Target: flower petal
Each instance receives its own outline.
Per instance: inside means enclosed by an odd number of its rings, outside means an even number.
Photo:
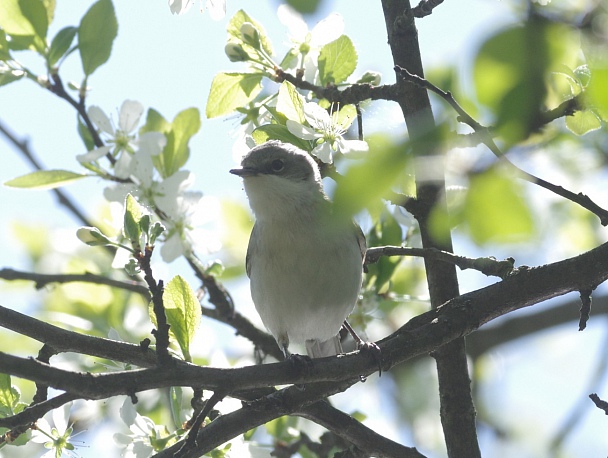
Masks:
[[[140,135],[136,143],[138,145],[139,151],[144,151],[148,154],[154,156],[159,155],[167,144],[167,140],[165,134],[158,132],[147,132]]]
[[[338,144],[338,149],[342,154],[359,153],[365,153],[369,151],[369,147],[367,142],[359,140],[345,140],[341,137],[337,140]]]
[[[343,34],[344,28],[344,21],[341,15],[337,13],[333,13],[315,25],[311,31],[311,47],[319,47],[335,40]]]
[[[224,18],[226,14],[226,0],[207,0],[205,5],[208,12],[212,20],[218,21]]]
[[[303,108],[306,119],[312,127],[318,129],[322,130],[326,130],[331,123],[331,119],[329,114],[326,110],[316,103],[312,102],[305,103]]]
[[[111,148],[110,146],[103,146],[90,151],[86,153],[81,155],[77,155],[76,158],[80,163],[89,163],[97,160],[106,155],[110,152]]]
[[[331,150],[330,144],[327,142],[323,142],[311,151],[311,155],[312,154],[319,158],[322,162],[327,163],[332,163],[332,159]]]
[[[165,242],[162,246],[160,251],[162,259],[166,262],[169,263],[173,261],[183,254],[184,254],[184,247],[182,243],[181,234],[174,232]]]
[[[306,140],[312,140],[323,137],[319,134],[315,130],[307,126],[305,126],[295,121],[291,120],[287,120],[286,125],[290,133],[291,133],[297,137]]]
[[[89,117],[94,124],[100,129],[104,132],[113,135],[115,131],[110,120],[100,107],[96,106],[90,106],[87,112]]]
[[[114,165],[114,174],[119,178],[126,179],[132,174],[135,164],[133,160],[133,156],[124,150]]]
[[[120,110],[119,117],[119,126],[121,130],[128,133],[133,131],[137,126],[144,109],[143,105],[139,102],[130,100],[125,100],[122,105]]]
[[[277,10],[277,16],[281,23],[287,27],[292,38],[295,42],[300,43],[304,42],[308,33],[308,26],[299,13],[288,5],[280,5]]]

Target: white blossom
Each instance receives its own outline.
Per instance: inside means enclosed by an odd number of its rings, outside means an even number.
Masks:
[[[120,178],[128,178],[132,172],[134,166],[133,155],[136,150],[143,150],[152,155],[159,155],[166,143],[165,135],[159,132],[147,132],[138,136],[136,131],[142,114],[144,110],[143,105],[136,101],[127,100],[122,103],[119,113],[118,125],[116,128],[112,121],[99,106],[90,106],[88,112],[89,118],[100,130],[106,145],[92,150],[82,155],[77,156],[78,161],[82,163],[88,163],[97,161],[108,154],[112,154],[116,159],[114,166],[114,174]]]
[[[348,154],[354,152],[364,152],[368,151],[368,146],[365,141],[357,140],[347,140],[342,137],[352,122],[352,120],[339,122],[337,110],[330,115],[327,111],[314,102],[304,103],[304,113],[309,126],[304,125],[292,120],[288,120],[286,125],[289,131],[300,139],[316,141],[316,145],[311,153],[316,156],[322,161],[326,163],[332,163],[334,153]]]

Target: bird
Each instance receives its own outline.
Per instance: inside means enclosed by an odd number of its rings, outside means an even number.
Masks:
[[[339,331],[356,304],[361,289],[366,242],[360,227],[353,221],[345,221],[337,216],[332,203],[326,195],[318,165],[309,153],[288,143],[272,140],[252,148],[242,159],[240,168],[231,169],[230,173],[242,177],[245,191],[255,219],[246,255],[246,271],[249,278],[251,295],[256,309],[264,325],[273,336],[286,358],[290,356],[289,343],[304,344],[309,358],[317,358],[342,354]]]

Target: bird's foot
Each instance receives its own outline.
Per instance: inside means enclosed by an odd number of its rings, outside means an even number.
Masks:
[[[312,360],[309,356],[296,354],[290,354],[286,360],[290,363],[294,376],[305,376],[309,374],[311,363],[312,365]],[[294,386],[300,390],[304,391],[306,387],[304,384],[295,384]]]
[[[379,346],[373,342],[368,342],[362,341],[357,343],[358,350],[362,353],[367,353],[371,354],[378,368],[379,376],[381,376],[382,372],[382,352]]]

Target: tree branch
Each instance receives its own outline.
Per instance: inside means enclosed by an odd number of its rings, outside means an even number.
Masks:
[[[45,169],[30,149],[27,141],[19,140],[4,124],[0,122],[0,131],[6,138],[36,170],[45,170]],[[68,195],[63,190],[55,188],[50,191],[56,196],[56,197],[60,205],[66,207],[75,217],[81,223],[86,226],[93,226],[93,224],[85,214],[76,205]]]
[[[357,446],[360,449],[366,452],[366,456],[412,458],[420,458],[424,456],[414,448],[405,447],[375,432],[358,421],[349,415],[335,408],[325,401],[321,401],[307,407],[301,411],[295,412],[293,414],[310,420],[324,427]]]
[[[411,256],[422,257],[426,259],[433,259],[455,265],[462,270],[473,269],[478,271],[488,276],[496,276],[504,279],[508,276],[517,272],[517,270],[514,266],[514,259],[510,258],[506,260],[499,261],[492,257],[470,258],[433,248],[421,248],[394,246],[371,247],[366,251],[365,264],[371,264],[377,262],[380,257],[385,256]]]
[[[79,373],[55,368],[41,362],[0,353],[0,372],[43,383],[78,397],[97,399],[151,389],[172,386],[197,386],[213,391],[222,390],[240,398],[251,398],[253,394],[249,390],[287,384],[307,384],[306,389],[290,387],[279,396],[283,401],[274,407],[270,400],[235,412],[228,424],[225,415],[220,423],[213,422],[199,433],[197,453],[214,448],[239,434],[280,415],[303,411],[304,407],[333,394],[343,391],[360,380],[361,375],[369,375],[377,370],[377,361],[367,353],[354,352],[338,358],[334,357],[318,359],[311,362],[305,371],[294,370],[293,364],[285,362],[231,369],[201,367],[174,360],[170,370],[161,366],[131,371],[99,374]],[[438,307],[412,319],[395,333],[378,343],[383,354],[383,370],[388,370],[395,365],[430,352],[473,331],[494,318],[568,292],[590,289],[608,279],[608,243],[579,256],[540,267],[520,270],[503,281],[453,299]],[[84,336],[41,323],[64,347],[92,339],[120,351],[122,356],[138,346]],[[137,365],[150,364],[149,357],[156,358],[153,351],[139,349]],[[1,324],[6,321],[6,309],[0,309]],[[96,353],[108,354],[108,349]]]
[[[464,338],[454,340],[442,347],[438,346],[433,353],[436,363],[439,383],[440,415],[449,456],[473,458],[480,456],[475,419],[476,415],[472,397]],[[383,0],[382,4],[389,42],[395,66],[411,69],[415,74],[424,75],[417,32],[409,0]],[[448,252],[453,252],[450,230],[446,227],[438,237],[430,228],[429,216],[435,207],[447,213],[444,173],[440,160],[436,162],[435,170],[431,171],[433,179],[420,179],[420,170],[416,171],[417,219],[424,248],[434,248]],[[419,86],[405,84],[402,98],[397,100],[403,113],[411,141],[419,144],[418,154],[429,156],[441,156],[444,151],[437,151],[436,146],[424,140],[436,127],[427,91]],[[435,308],[460,294],[455,266],[436,259],[424,258],[425,267],[431,303],[431,307]]]
[[[9,268],[4,268],[0,270],[0,278],[9,281],[24,280],[33,281],[36,289],[41,289],[52,283],[64,283],[79,282],[105,285],[139,294],[146,300],[150,300],[150,294],[148,288],[144,285],[135,281],[126,281],[118,280],[86,272],[82,274],[44,274],[21,271]]]
[[[440,5],[445,0],[420,0],[419,4],[411,10],[412,16],[416,18],[423,18],[433,13],[433,9]]]
[[[442,90],[425,79],[417,75],[410,72],[405,68],[396,65],[395,71],[407,81],[416,85],[422,88],[430,90],[444,99],[459,115],[459,120],[473,128],[475,132],[479,134],[482,141],[499,160],[506,164],[518,173],[521,178],[546,189],[577,204],[591,212],[597,216],[603,226],[608,226],[608,210],[601,207],[591,200],[587,195],[580,193],[576,194],[560,186],[551,183],[521,169],[508,159],[496,144],[489,132],[488,128],[483,126],[468,114],[458,103],[453,97],[451,93]],[[547,119],[556,114],[549,114]],[[568,108],[562,108],[563,112]]]

